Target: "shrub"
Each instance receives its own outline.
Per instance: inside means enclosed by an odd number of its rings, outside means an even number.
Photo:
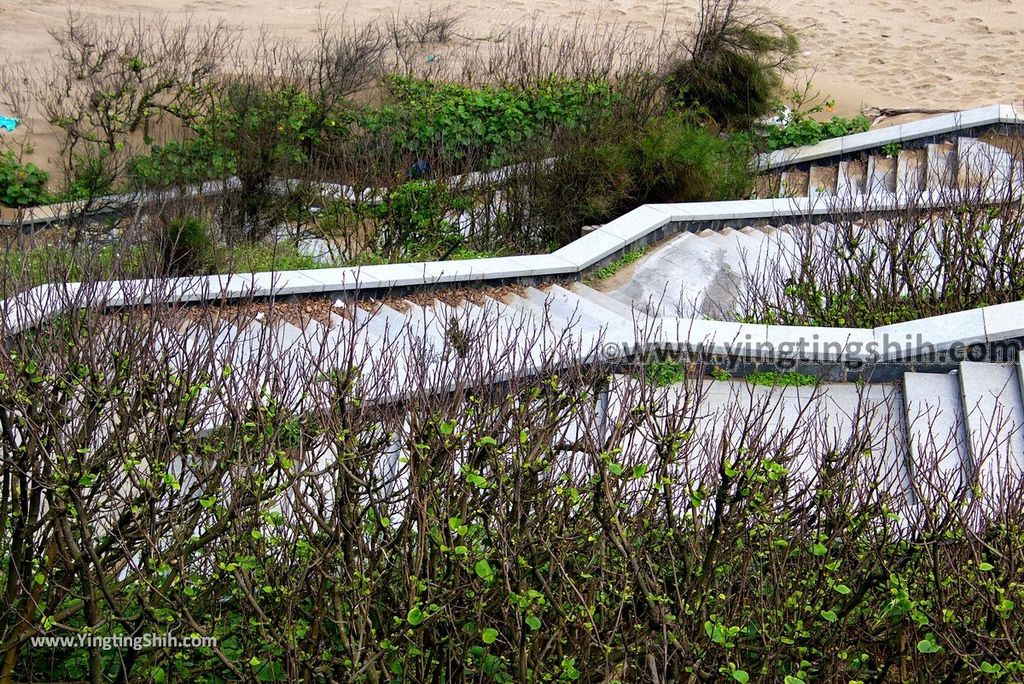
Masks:
[[[215,178],[225,178],[234,175],[236,170],[234,155],[230,149],[206,136],[201,136],[190,140],[170,141],[163,145],[153,145],[148,154],[138,156],[132,160],[129,171],[129,177],[138,186],[146,188],[156,188],[200,182]]]
[[[214,248],[208,220],[199,216],[184,216],[169,219],[162,223],[158,237],[158,241],[164,269],[169,273],[177,275],[191,275],[207,271],[213,264]]]
[[[765,127],[765,141],[767,149],[771,151],[792,147],[812,145],[827,139],[866,131],[870,129],[871,121],[863,114],[850,118],[835,116],[826,121],[818,121],[812,116],[833,109],[835,103],[833,99],[816,100],[808,106],[807,99],[807,89],[802,93],[793,92],[794,107],[789,110],[777,110],[779,123],[774,123]],[[808,82],[806,89],[811,87]]]
[[[475,88],[452,83],[439,83],[392,75],[384,80],[390,102],[381,109],[366,113],[363,123],[370,131],[387,131],[400,146],[420,155],[449,155],[487,160],[494,165],[506,160],[514,145],[539,137],[549,136],[559,129],[573,129],[586,125],[607,112],[616,99],[611,85],[603,81],[549,78],[527,87],[498,88],[487,86]]]
[[[639,142],[637,179],[636,184],[641,190],[637,203],[662,202],[700,201],[741,198],[749,192],[753,177],[749,171],[750,147],[742,137],[724,138],[710,134],[707,129],[695,126],[683,116],[672,114],[651,121]]]
[[[768,126],[766,130],[766,141],[767,149],[772,151],[796,146],[812,145],[827,139],[867,131],[872,123],[863,114],[849,119],[835,115],[827,121],[821,122],[807,116],[793,116],[791,121],[782,125]]]
[[[452,214],[468,209],[470,205],[466,198],[433,181],[410,181],[389,190],[380,203],[368,208],[368,213],[378,221],[376,238],[377,252],[402,257],[447,258],[461,243],[462,237],[458,226],[452,218]]]
[[[760,11],[752,11],[743,7],[741,0],[701,0],[698,24],[685,48],[685,57],[669,70],[667,84],[670,95],[692,108],[702,109],[714,120],[731,127],[746,128],[757,119],[770,113],[778,100],[783,83],[783,74],[798,51],[798,42],[793,32],[784,24]]]
[[[555,241],[562,244],[578,237],[581,226],[603,223],[644,203],[702,201],[741,197],[749,192],[753,177],[749,167],[751,149],[747,140],[739,136],[719,137],[682,114],[670,113],[649,120],[637,130],[624,130],[617,126],[609,126],[562,146],[550,172],[541,179],[535,193],[535,208]]]
[[[13,152],[8,150],[0,154],[0,202],[11,207],[23,207],[37,205],[46,201],[47,195],[45,185],[50,175],[31,163],[23,164],[18,160]]]
[[[991,189],[980,188],[969,191],[951,190],[944,192],[942,206],[925,210],[911,206],[886,215],[884,219],[859,213],[838,213],[829,217],[827,225],[793,233],[793,239],[776,242],[781,248],[761,257],[743,273],[745,300],[739,307],[746,320],[772,324],[871,328],[921,318],[952,313],[989,305],[1020,300],[1024,295],[1024,217],[1008,190],[1002,202],[989,207]]]
[[[610,136],[601,138],[583,136],[574,138],[572,144],[563,144],[550,170],[538,174],[529,198],[532,210],[542,221],[545,236],[544,241],[564,244],[577,238],[583,226],[603,223],[626,210],[636,193],[635,163],[632,146]]]

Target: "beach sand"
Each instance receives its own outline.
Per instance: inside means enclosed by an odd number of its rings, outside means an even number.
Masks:
[[[800,66],[791,76],[794,85],[811,78],[817,89],[836,98],[836,112],[851,115],[866,107],[921,109],[959,109],[993,103],[1021,102],[1024,92],[1020,66],[1024,61],[1024,3],[1005,0],[848,0],[838,2],[783,0],[766,5],[799,32],[802,40]],[[130,19],[164,13],[172,22],[190,18],[199,22],[222,20],[251,36],[263,29],[299,44],[311,39],[320,16],[344,14],[347,21],[364,22],[394,13],[411,16],[446,5],[443,1],[377,0],[373,3],[323,3],[288,0],[190,0],[174,4],[159,0],[84,0],[73,7],[87,17]],[[449,6],[461,17],[459,32],[483,40],[502,27],[532,21],[554,25],[568,25],[576,21],[631,25],[642,31],[686,32],[696,16],[697,0],[619,0],[607,4],[567,2],[563,0],[471,0]],[[0,60],[14,59],[37,65],[45,64],[56,44],[46,30],[62,24],[71,6],[58,0],[8,0],[0,3]],[[46,124],[36,120],[33,126],[38,148],[34,158],[47,157]]]

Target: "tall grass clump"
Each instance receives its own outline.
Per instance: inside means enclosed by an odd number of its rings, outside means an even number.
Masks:
[[[682,43],[682,53],[676,63],[669,68],[667,84],[670,93],[690,106],[704,111],[714,120],[732,128],[747,128],[757,119],[771,113],[779,101],[784,81],[783,76],[798,51],[798,41],[792,29],[773,17],[762,7],[753,7],[740,0],[701,0],[697,23],[690,38]]]

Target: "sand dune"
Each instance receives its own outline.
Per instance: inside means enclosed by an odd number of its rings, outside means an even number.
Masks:
[[[768,6],[800,31],[802,38],[802,64],[793,81],[800,82],[813,72],[815,85],[836,97],[839,112],[851,113],[868,106],[918,108],[964,108],[988,103],[1021,101],[1024,82],[1019,69],[1024,60],[1024,4],[1010,0],[848,0],[840,2],[779,1]],[[84,0],[74,7],[87,16],[128,18],[164,12],[173,20],[189,17],[201,20],[223,20],[253,35],[262,27],[296,42],[309,39],[320,14],[345,12],[348,20],[367,21],[391,12],[413,15],[444,4],[443,0],[378,0],[374,3],[354,2],[348,4],[290,0],[191,0],[179,4],[158,0]],[[617,0],[613,3],[576,3],[563,0],[471,0],[451,6],[463,16],[461,31],[479,39],[493,34],[495,28],[531,20],[557,24],[581,18],[585,22],[614,22],[653,32],[664,26],[670,31],[685,31],[695,17],[697,0]],[[10,0],[0,4],[0,57],[44,63],[55,44],[46,29],[62,22],[70,6],[62,0]]]

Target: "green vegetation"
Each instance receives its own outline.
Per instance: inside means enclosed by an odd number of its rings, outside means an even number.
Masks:
[[[835,116],[824,122],[802,115],[794,113],[790,122],[780,125],[767,127],[766,143],[768,150],[772,151],[786,148],[816,144],[826,139],[848,135],[869,130],[871,123],[867,117],[861,115],[851,118]]]
[[[735,0],[702,0],[698,24],[686,46],[686,58],[672,67],[668,82],[670,93],[690,107],[706,112],[712,119],[732,128],[745,129],[773,110],[783,85],[783,75],[798,52],[798,41],[792,30],[784,24]]]
[[[814,386],[818,384],[819,380],[815,376],[792,371],[782,372],[781,371],[763,371],[752,373],[746,377],[747,382],[754,385],[759,385],[789,387],[797,387]]]
[[[86,247],[40,245],[23,249],[10,249],[0,252],[0,300],[24,288],[55,282],[150,277],[155,273],[189,274],[238,273],[321,268],[325,266],[306,254],[301,253],[292,241],[282,240],[275,243],[263,242],[230,246],[212,245],[200,228],[205,226],[202,219],[190,217],[168,221],[166,241],[162,238],[143,245]],[[176,244],[171,238],[175,230],[179,239]]]
[[[882,146],[881,151],[886,158],[896,158],[903,149],[901,144],[897,142],[893,142]]]
[[[493,166],[515,160],[515,150],[523,143],[541,138],[549,139],[559,130],[571,130],[586,126],[608,115],[620,98],[612,85],[602,80],[587,81],[551,77],[524,86],[498,87],[470,87],[454,83],[437,83],[426,80],[394,75],[384,78],[385,106],[365,112],[358,117],[358,124],[370,131],[388,135],[396,146],[420,156],[435,157],[446,154],[456,159],[472,157]]]
[[[458,226],[453,219],[460,212],[469,210],[472,205],[470,199],[432,181],[410,181],[389,190],[380,203],[366,209],[370,216],[377,220],[377,230],[375,239],[376,251],[381,254],[395,255],[408,260],[414,260],[420,257],[446,259],[461,245],[462,239]]]
[[[584,430],[566,444],[565,426],[599,424],[593,388],[607,381],[603,370],[560,369],[557,375],[510,381],[481,391],[462,386],[397,404],[390,385],[368,370],[323,372],[315,414],[301,413],[291,405],[245,383],[230,386],[231,367],[211,378],[206,360],[188,354],[172,366],[155,340],[174,314],[157,306],[121,317],[87,311],[21,337],[0,362],[0,402],[6,415],[0,469],[30,485],[1,489],[12,534],[0,535],[4,674],[14,681],[121,681],[496,682],[643,682],[655,668],[663,681],[880,682],[898,671],[900,681],[1017,681],[1024,673],[1018,645],[1024,638],[1024,528],[1011,485],[992,498],[927,479],[935,465],[911,463],[924,506],[911,505],[874,479],[879,456],[868,447],[886,439],[874,415],[851,415],[853,439],[839,437],[809,409],[793,435],[780,430],[770,410],[717,417],[720,407],[683,382],[678,392],[655,392],[637,382],[619,385],[615,400],[622,417],[601,437]],[[30,636],[136,635],[168,632],[216,637],[217,647],[126,650],[32,645]],[[71,416],[84,397],[118,418],[102,431],[72,431],[36,416]],[[402,476],[382,474],[380,454],[400,437]],[[265,368],[266,388],[294,381],[295,365]],[[681,377],[680,367],[662,363],[636,373],[670,381]],[[252,321],[228,307],[208,311],[219,324],[242,325]],[[473,341],[450,327],[451,354],[472,354]],[[207,428],[211,402],[233,397],[212,431]],[[103,511],[125,517],[114,544]],[[96,625],[93,615],[132,615],[133,621]],[[32,496],[76,506],[23,506]],[[87,564],[61,563],[72,551],[97,560]],[[822,466],[809,478],[805,447]],[[381,368],[393,358],[381,349]],[[58,525],[71,514],[76,527]]]
[[[828,240],[796,240],[791,251],[772,263],[763,261],[750,268],[744,287],[752,295],[744,318],[757,323],[870,328],[1024,299],[1024,253],[1018,248],[1024,238],[1024,223],[1015,204],[1007,201],[987,207],[951,196],[948,205],[930,210],[926,218],[913,207],[895,211],[873,227],[869,238],[865,235],[856,215],[836,216]]]
[[[659,387],[663,387],[679,383],[685,380],[687,376],[686,372],[686,368],[682,363],[671,360],[664,361],[653,361],[648,363],[644,366],[647,382]]]
[[[791,107],[788,111],[780,107],[776,112],[777,117],[789,119],[782,123],[769,125],[765,129],[765,145],[769,151],[816,144],[826,139],[843,136],[870,130],[871,120],[862,114],[851,118],[834,116],[824,121],[819,120],[814,116],[834,110],[835,102],[831,99],[812,92],[813,85],[808,81],[803,90],[793,90],[789,96]]]
[[[13,152],[8,150],[0,153],[0,203],[12,207],[23,207],[37,205],[47,200],[46,184],[49,177],[47,173],[31,163],[24,164],[19,161]]]
[[[626,252],[623,256],[604,266],[597,269],[593,274],[595,279],[600,280],[608,279],[612,277],[623,268],[637,261],[649,252],[647,247],[641,247]]]
[[[752,151],[745,135],[720,136],[715,134],[691,113],[672,110],[645,120],[642,125],[624,127],[615,122],[580,137],[578,141],[556,158],[550,176],[535,189],[534,205],[559,244],[577,238],[580,226],[604,223],[644,203],[676,201],[711,201],[746,196],[754,183],[749,164]]]
[[[726,370],[717,366],[711,369],[710,374],[713,379],[720,381],[727,381],[731,379],[730,373]]]

